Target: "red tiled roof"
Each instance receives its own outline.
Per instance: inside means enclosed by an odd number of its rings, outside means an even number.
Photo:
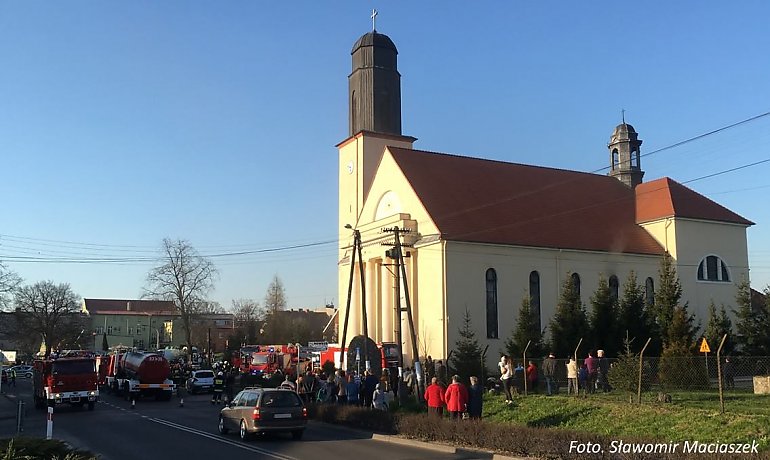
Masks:
[[[391,153],[445,239],[450,240],[526,246],[646,254],[663,254],[663,248],[643,229],[635,222],[635,197],[633,191],[614,178],[601,175],[421,151],[388,147]]]
[[[152,300],[120,299],[84,299],[85,309],[91,314],[110,311],[109,312],[121,311],[126,312],[148,313],[161,314],[176,311],[176,309],[173,301]]]
[[[679,217],[733,223],[750,226],[752,222],[735,213],[702,195],[667,177],[648,182],[636,186],[636,222],[647,222],[667,217]]]

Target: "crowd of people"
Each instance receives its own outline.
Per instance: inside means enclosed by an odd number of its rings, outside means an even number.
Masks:
[[[592,394],[598,391],[607,392],[612,390],[608,377],[610,365],[603,350],[590,351],[583,362],[579,367],[574,357],[569,357],[566,362],[567,394]],[[505,402],[510,405],[513,401],[513,394],[523,394],[526,381],[526,392],[538,393],[541,373],[534,360],[529,360],[526,368],[520,363],[514,363],[508,356],[502,356],[498,365],[502,389],[506,397]],[[560,385],[558,375],[565,375],[557,370],[559,365],[554,353],[550,353],[541,363],[545,394],[549,396],[559,393]]]
[[[484,388],[480,383],[478,377],[472,375],[469,379],[469,388],[460,382],[460,376],[454,375],[446,389],[439,378],[434,376],[425,391],[424,396],[427,403],[427,410],[429,415],[439,417],[443,416],[445,407],[450,419],[480,419],[482,415],[483,398]]]

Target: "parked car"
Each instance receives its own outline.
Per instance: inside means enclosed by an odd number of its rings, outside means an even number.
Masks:
[[[255,434],[259,434],[267,432],[290,432],[294,440],[301,439],[307,424],[307,410],[296,392],[282,389],[258,388],[247,388],[242,391],[226,406],[220,412],[218,429],[221,434],[226,434],[231,430],[236,430],[242,440],[247,440]]]
[[[17,378],[32,378],[33,372],[33,367],[29,365],[16,365],[18,366],[10,367],[9,372],[11,369],[15,370]]]
[[[186,383],[186,390],[192,394],[200,392],[213,392],[214,382],[214,372],[210,370],[194,370]]]

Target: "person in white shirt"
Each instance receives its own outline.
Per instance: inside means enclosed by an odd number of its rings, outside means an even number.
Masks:
[[[502,356],[498,366],[501,374],[501,380],[505,392],[506,398],[505,402],[510,405],[513,401],[513,399],[511,391],[511,387],[513,375],[513,371],[511,368],[510,360],[506,356]]]

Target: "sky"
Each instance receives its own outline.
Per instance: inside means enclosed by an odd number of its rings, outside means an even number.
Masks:
[[[747,231],[752,286],[762,289],[770,283],[770,137],[770,27],[770,3],[765,1],[635,2],[291,1],[33,1],[0,1],[0,260],[29,283],[45,280],[69,284],[79,296],[91,298],[138,298],[164,238],[185,239],[216,264],[220,274],[210,298],[228,308],[238,298],[262,300],[274,274],[284,282],[289,306],[307,308],[337,303],[337,144],[348,136],[347,77],[351,70],[351,47],[358,37],[372,29],[371,10],[378,9],[376,28],[396,43],[402,83],[402,133],[418,138],[414,148],[513,162],[601,173],[609,164],[607,142],[622,113],[639,133],[645,181],[669,176],[756,223]],[[672,148],[665,147],[753,118],[748,121]]]

